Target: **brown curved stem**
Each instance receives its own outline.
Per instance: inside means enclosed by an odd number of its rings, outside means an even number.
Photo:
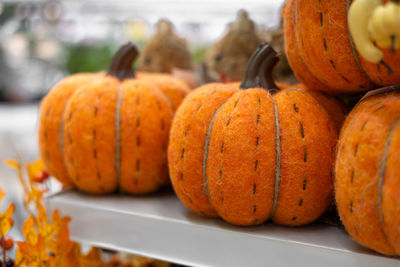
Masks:
[[[254,88],[261,87],[271,92],[271,93],[275,92],[278,88],[272,76],[272,72],[274,67],[278,61],[277,53],[274,50],[268,43],[260,44],[251,57],[250,57],[245,76],[241,83],[240,88],[243,89]]]
[[[132,42],[128,42],[128,43],[122,46],[113,57],[111,64],[107,73],[107,75],[110,75],[122,80],[130,78],[135,78],[135,73],[132,65],[139,53],[136,47]]]

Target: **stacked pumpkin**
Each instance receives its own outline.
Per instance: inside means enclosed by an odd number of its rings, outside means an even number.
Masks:
[[[78,74],[68,77],[57,84],[44,99],[41,104],[39,128],[39,144],[41,156],[49,172],[67,186],[74,186],[83,191],[99,194],[120,191],[139,194],[151,192],[168,183],[167,157],[166,153],[168,142],[169,129],[174,111],[190,89],[183,82],[165,74],[140,74],[138,79],[131,65],[138,54],[134,44],[128,43],[117,52],[107,73],[102,72],[94,74]]]
[[[304,83],[307,87],[332,93],[347,93],[367,90],[387,85],[395,85],[368,93],[356,106],[348,116],[341,131],[335,168],[335,187],[336,201],[340,217],[346,229],[355,240],[367,247],[387,255],[400,255],[400,160],[400,67],[400,54],[398,49],[400,45],[400,5],[395,1],[382,1],[385,5],[373,0],[355,0],[349,9],[351,1],[322,1],[288,0],[283,12],[284,19],[286,50],[289,62],[298,79]]]

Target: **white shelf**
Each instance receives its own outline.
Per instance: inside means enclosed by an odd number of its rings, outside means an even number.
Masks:
[[[74,191],[65,191],[53,195],[48,198],[48,205],[50,210],[59,209],[62,215],[67,215],[72,218],[70,225],[71,239],[79,242],[115,250],[129,252],[191,266],[322,266],[326,267],[333,266],[378,266],[382,267],[391,266],[400,267],[400,259],[385,257],[363,248],[350,238],[343,230],[336,227],[324,225],[315,225],[298,228],[279,227],[270,223],[255,227],[235,227],[220,220],[203,218],[192,213],[183,206],[172,192],[166,192],[140,197],[111,195],[107,196],[92,196]]]

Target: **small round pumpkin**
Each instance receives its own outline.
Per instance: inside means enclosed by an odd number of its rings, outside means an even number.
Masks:
[[[297,0],[288,0],[283,11],[285,44],[285,51],[290,65],[298,79],[310,89],[325,91],[331,93],[348,93],[367,90],[379,87],[376,85],[390,85],[400,83],[400,69],[398,65],[400,58],[400,50],[393,51],[389,48],[381,48],[384,57],[377,63],[370,62],[359,54],[349,32],[347,16],[351,0],[341,1]]]
[[[87,84],[76,91],[67,104],[64,117],[64,141],[65,161],[70,177],[78,189],[92,193],[108,193],[117,190],[132,193],[148,193],[154,191],[168,182],[168,174],[166,162],[166,153],[169,130],[172,119],[172,109],[166,96],[155,86],[148,82],[136,79],[131,66],[137,55],[136,47],[129,43],[120,49],[113,61],[107,76]]]
[[[337,134],[334,123],[326,111],[310,93],[297,88],[278,90],[270,74],[277,61],[276,54],[268,44],[262,44],[254,53],[249,62],[246,75],[240,86],[236,83],[230,84],[209,84],[195,90],[183,102],[176,114],[171,130],[168,154],[171,181],[176,193],[183,203],[196,213],[208,216],[220,216],[225,220],[233,224],[242,225],[260,224],[270,218],[276,223],[286,225],[301,225],[314,221],[330,204],[333,187],[331,173],[334,159]]]
[[[94,193],[103,193],[110,192],[119,184],[121,190],[134,193],[145,193],[154,190],[167,181],[166,158],[165,152],[170,122],[171,103],[165,96],[170,96],[172,102],[176,108],[188,91],[187,86],[174,77],[154,78],[155,82],[149,77],[133,80],[134,73],[130,67],[137,54],[136,48],[130,43],[121,48],[114,58],[108,73],[71,75],[57,84],[42,101],[41,105],[39,129],[39,145],[41,156],[49,172],[66,186],[76,186],[83,190]],[[100,168],[107,168],[94,176],[114,181],[106,185],[92,180],[93,173],[96,169],[93,162],[101,163]],[[75,161],[80,158],[79,166],[89,166],[84,163],[90,163],[91,168],[86,168],[85,172],[90,172],[91,177],[83,177],[87,173],[80,175]],[[143,173],[148,169],[152,169],[149,181],[144,183]],[[74,95],[75,99],[72,105],[80,110],[74,112],[73,106],[66,112],[66,107]],[[135,173],[139,176],[134,178],[127,178],[130,167],[135,168]],[[71,146],[69,142],[73,136],[75,143],[85,142],[79,146]],[[131,179],[141,186],[124,185]],[[162,171],[156,166],[161,156],[163,164]],[[100,96],[103,92],[110,95],[97,98],[92,95],[97,92]],[[87,154],[89,147],[88,140],[92,140],[91,155]],[[103,153],[110,153],[115,156],[102,157]],[[117,112],[119,117],[120,124],[109,124],[117,121]],[[137,158],[134,162],[129,162],[134,154]],[[92,127],[91,134],[80,130],[88,131],[88,127]],[[151,179],[156,180],[159,185],[152,184]],[[80,118],[73,118],[74,114],[80,114]],[[79,153],[86,153],[84,160]],[[146,148],[155,148],[151,153]],[[158,146],[160,142],[162,147],[160,153]],[[129,138],[125,135],[128,131],[131,135]],[[68,123],[70,134],[66,131]],[[165,90],[165,95],[158,89]],[[155,178],[157,171],[160,177]],[[82,181],[86,181],[83,185],[79,185]],[[154,127],[148,124],[154,122]],[[69,158],[64,157],[68,152]],[[93,108],[91,113],[88,108]],[[122,83],[117,79],[123,79]],[[137,125],[135,131],[133,125]],[[119,157],[120,163],[116,163]],[[108,136],[103,138],[104,133]]]
[[[388,88],[370,92],[351,112],[345,122],[338,143],[338,152],[335,169],[335,189],[336,201],[340,217],[347,231],[357,242],[366,247],[387,255],[400,255],[400,155],[400,86],[393,86]]]

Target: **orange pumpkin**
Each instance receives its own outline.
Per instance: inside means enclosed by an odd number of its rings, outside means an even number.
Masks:
[[[362,100],[348,116],[342,129],[338,144],[338,152],[335,170],[336,174],[335,183],[336,202],[341,219],[348,233],[358,242],[364,246],[387,255],[400,255],[400,124],[400,86],[395,86],[374,92]]]
[[[331,176],[337,134],[333,120],[315,98],[306,91],[294,87],[279,91],[271,77],[271,72],[277,60],[275,52],[265,43],[259,47],[250,59],[246,76],[239,87],[237,83],[227,84],[208,84],[192,92],[183,102],[176,114],[171,130],[168,154],[171,180],[176,193],[183,203],[195,212],[207,216],[220,216],[225,220],[233,224],[246,225],[260,224],[270,218],[277,223],[287,225],[302,225],[315,220],[326,208],[330,203],[333,185]]]
[[[283,11],[285,44],[285,50],[290,65],[298,79],[310,89],[320,90],[332,93],[365,91],[374,88],[378,85],[400,84],[400,69],[398,65],[400,58],[400,50],[393,51],[389,48],[381,49],[384,55],[382,60],[377,63],[372,63],[360,56],[349,33],[347,18],[348,9],[352,0],[340,1],[296,0],[288,0]]]
[[[171,121],[171,101],[176,108],[188,90],[186,85],[171,76],[160,78],[153,78],[134,79],[134,73],[131,66],[137,54],[136,48],[130,43],[121,48],[114,58],[108,74],[78,74],[68,77],[56,85],[42,101],[39,128],[39,144],[41,155],[49,172],[67,186],[75,186],[83,190],[94,193],[104,193],[113,191],[118,187],[123,191],[134,193],[144,193],[152,191],[167,182],[166,152],[168,132]],[[144,172],[148,172],[148,177],[144,178]],[[169,101],[165,95],[171,96]],[[161,90],[165,90],[165,94]]]
[[[190,87],[182,80],[173,76],[169,74],[159,73],[153,73],[137,72],[137,78],[148,81],[158,86],[168,98],[171,103],[174,113],[178,107],[187,94],[191,91]]]

